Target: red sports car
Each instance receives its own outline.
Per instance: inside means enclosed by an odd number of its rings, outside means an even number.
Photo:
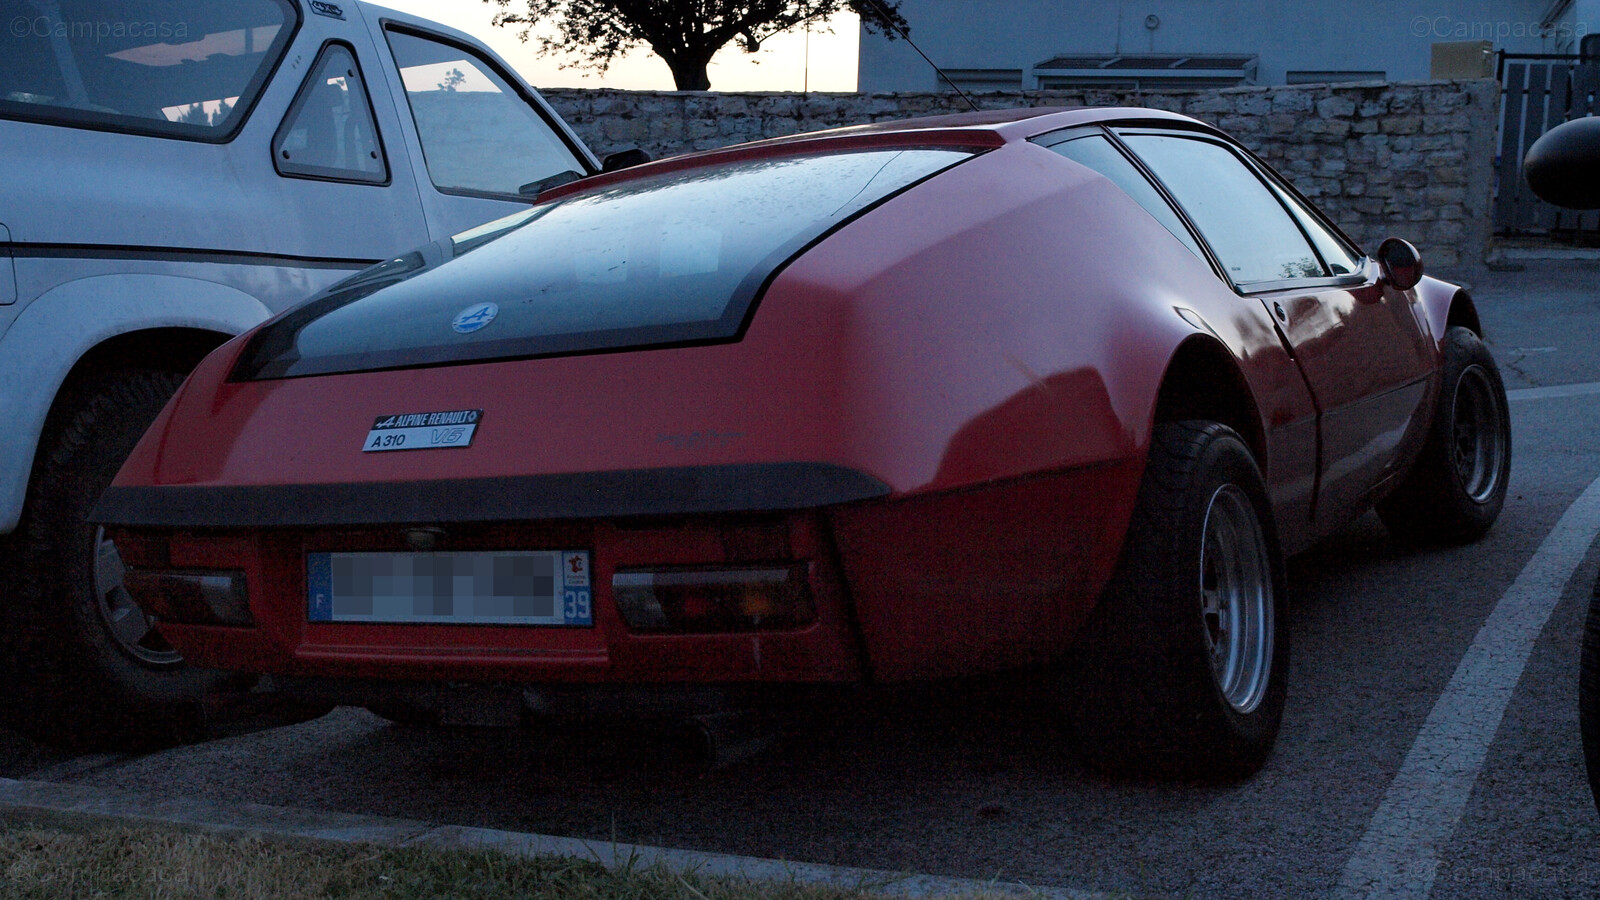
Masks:
[[[527,212],[370,268],[218,350],[194,373],[145,437],[97,508],[128,568],[124,586],[192,664],[270,677],[263,683],[292,695],[366,705],[394,718],[515,718],[547,710],[736,697],[785,685],[903,681],[1034,666],[1062,680],[1075,742],[1093,762],[1207,774],[1252,772],[1267,758],[1283,712],[1288,638],[1283,560],[1376,505],[1388,527],[1409,540],[1469,541],[1490,527],[1505,498],[1511,448],[1505,392],[1466,291],[1424,275],[1415,249],[1391,238],[1370,258],[1270,168],[1217,130],[1189,118],[1139,108],[988,113],[837,130],[676,158],[547,190]]]

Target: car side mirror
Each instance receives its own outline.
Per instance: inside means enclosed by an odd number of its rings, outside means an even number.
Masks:
[[[580,172],[567,170],[536,181],[522,185],[519,189],[519,194],[525,197],[535,198],[544,191],[580,180],[584,176]]]
[[[602,162],[602,172],[608,173],[648,163],[652,161],[651,155],[638,147],[632,147],[607,155]]]
[[[1378,250],[1376,258],[1380,265],[1383,279],[1397,289],[1402,291],[1409,290],[1422,280],[1424,273],[1424,267],[1419,252],[1411,243],[1398,238],[1391,237],[1382,242]]]
[[[1571,209],[1600,209],[1600,117],[1587,117],[1569,121],[1545,133],[1528,149],[1523,162],[1523,174],[1529,186],[1538,197],[1552,204]]]

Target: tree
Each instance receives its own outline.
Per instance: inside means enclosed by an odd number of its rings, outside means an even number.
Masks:
[[[461,84],[465,83],[466,77],[459,67],[447,71],[445,79],[436,86],[438,90],[444,92],[456,92]]]
[[[645,43],[669,65],[678,90],[709,90],[707,66],[724,45],[734,41],[747,52],[755,53],[767,38],[800,25],[824,21],[846,9],[856,12],[869,30],[892,39],[907,33],[907,24],[898,11],[899,0],[527,0],[524,12],[512,9],[517,0],[483,0],[500,6],[493,21],[498,26],[521,26],[520,37],[527,41],[531,28],[543,22],[553,22],[557,36],[538,38],[540,54],[577,53],[582,61],[574,64],[605,72],[611,62],[630,49]]]
[[[201,102],[196,101],[184,109],[174,121],[180,123],[206,126],[210,124],[210,120]]]

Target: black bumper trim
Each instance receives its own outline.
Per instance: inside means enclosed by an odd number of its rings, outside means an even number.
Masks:
[[[846,467],[821,463],[767,463],[453,480],[265,486],[112,486],[102,496],[89,518],[97,524],[186,528],[235,528],[516,521],[790,510],[839,504],[886,496],[891,488],[876,478]]]

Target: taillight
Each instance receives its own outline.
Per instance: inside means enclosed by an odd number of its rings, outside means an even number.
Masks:
[[[245,575],[237,571],[164,571],[129,569],[124,575],[123,586],[141,609],[166,621],[183,624],[249,626],[254,624],[249,607]]]
[[[690,569],[674,568],[621,570],[612,577],[612,595],[630,629],[642,632],[710,633],[792,629],[811,623],[815,618],[815,607],[807,581],[807,565]]]

